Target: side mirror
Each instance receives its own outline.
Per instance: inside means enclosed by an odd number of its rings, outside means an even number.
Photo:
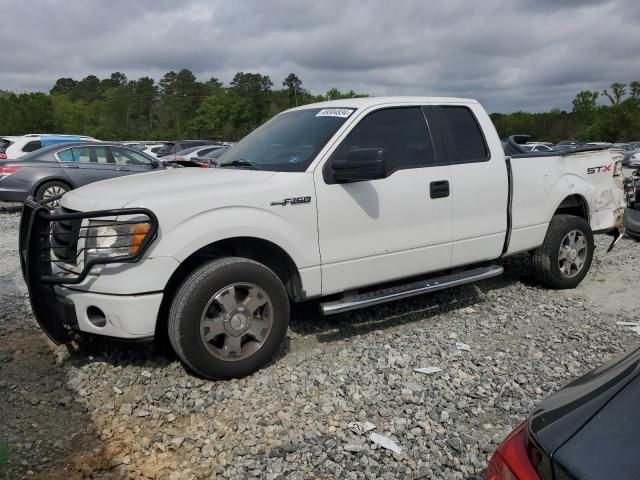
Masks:
[[[387,168],[384,153],[384,149],[376,148],[362,148],[353,150],[347,153],[346,160],[338,159],[332,159],[330,165],[333,175],[334,180],[338,183],[346,183],[364,181],[387,178]]]

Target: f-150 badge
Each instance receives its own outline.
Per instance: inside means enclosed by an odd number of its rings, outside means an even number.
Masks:
[[[278,205],[284,206],[289,205],[297,205],[309,203],[311,202],[311,197],[309,196],[303,196],[305,197],[300,197],[286,198],[281,201],[271,202],[272,207],[273,206]]]

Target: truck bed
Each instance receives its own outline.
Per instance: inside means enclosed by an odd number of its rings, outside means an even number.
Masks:
[[[507,254],[517,253],[534,248],[542,243],[547,229],[549,219],[567,197],[567,191],[575,197],[577,207],[582,200],[588,207],[588,214],[591,227],[595,232],[612,230],[620,220],[625,203],[621,171],[616,170],[616,162],[623,160],[621,152],[596,148],[563,152],[515,154],[510,157],[512,176],[512,229],[510,242]]]

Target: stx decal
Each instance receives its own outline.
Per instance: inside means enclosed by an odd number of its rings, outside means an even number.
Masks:
[[[612,164],[605,164],[605,165],[593,167],[589,167],[587,170],[587,174],[591,174],[609,172],[611,171]]]
[[[309,203],[311,202],[311,197],[309,196],[306,196],[302,197],[298,197],[286,198],[281,201],[271,202],[272,207],[273,206],[278,205],[284,206],[289,205],[297,205]]]

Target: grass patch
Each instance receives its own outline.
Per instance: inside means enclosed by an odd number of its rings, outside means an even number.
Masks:
[[[8,444],[0,440],[0,466],[4,465],[8,460],[10,453],[10,448]]]

